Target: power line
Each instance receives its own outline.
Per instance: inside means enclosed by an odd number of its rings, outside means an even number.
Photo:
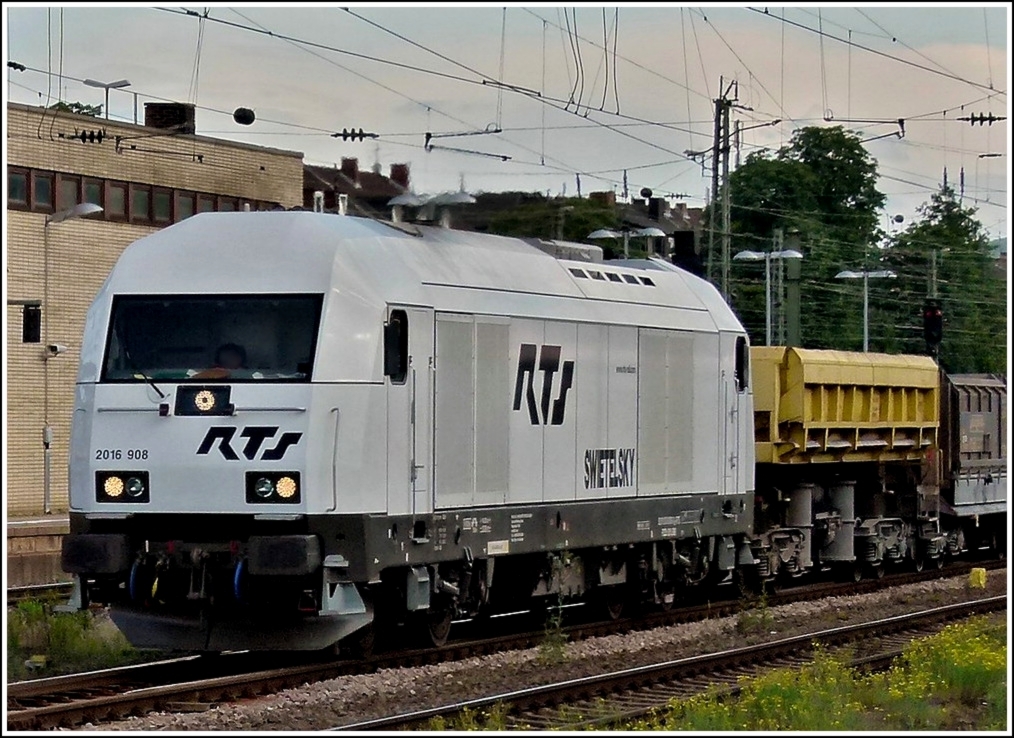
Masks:
[[[951,75],[957,76],[955,73],[904,42],[898,39],[896,35],[887,30],[867,14],[859,7],[855,7],[856,11],[884,33],[887,35],[883,38],[890,38],[893,42],[897,42],[909,50]]]
[[[986,85],[966,79],[962,77],[938,70],[898,57],[862,45],[785,18],[777,18],[769,13],[767,9],[753,8],[746,9],[802,29],[840,42],[871,53],[935,74],[960,82],[984,89],[994,90],[991,84]],[[1006,91],[998,90],[998,94],[1006,94]]]
[[[687,90],[706,99],[710,100],[710,92],[706,95],[695,90],[679,82],[637,62],[625,56],[616,54],[617,58],[621,59],[644,71],[679,87]],[[523,10],[541,21],[546,22],[563,30],[562,27],[545,19],[540,15],[529,8],[523,8]],[[598,49],[602,48],[590,40],[579,37],[584,42]]]

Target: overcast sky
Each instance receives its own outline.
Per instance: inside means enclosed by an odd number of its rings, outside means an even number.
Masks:
[[[29,68],[25,73],[8,69],[7,99],[32,105],[62,100],[101,104],[105,93],[81,82],[130,80],[130,88],[109,92],[110,118],[133,121],[134,101],[171,100],[197,103],[197,133],[303,152],[308,163],[331,164],[357,156],[362,167],[408,162],[415,192],[432,193],[464,187],[471,192],[513,190],[576,194],[578,174],[582,195],[597,190],[623,191],[623,169],[632,195],[646,187],[702,207],[710,187],[710,172],[684,152],[711,149],[714,103],[722,81],[739,83],[735,118],[743,128],[740,155],[784,144],[799,126],[840,124],[861,132],[869,152],[880,163],[880,189],[889,197],[881,225],[902,214],[906,225],[940,184],[944,168],[957,190],[964,168],[964,197],[994,238],[1007,234],[1008,121],[974,126],[960,117],[1008,114],[1010,14],[1007,4],[767,6],[647,4],[615,7],[536,5],[370,5],[281,7],[270,4],[186,6],[197,15],[186,15],[181,6],[54,6],[7,3],[5,57]],[[344,141],[328,135],[348,127],[380,135],[376,140]],[[230,113],[239,106],[254,109],[258,120],[249,128],[235,124]],[[431,151],[424,149],[426,132],[433,134]]]

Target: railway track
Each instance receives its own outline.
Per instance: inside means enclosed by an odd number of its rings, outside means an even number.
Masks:
[[[338,726],[334,729],[355,731],[421,729],[439,717],[451,724],[466,711],[474,713],[498,708],[508,728],[541,731],[545,730],[617,727],[665,706],[672,698],[680,699],[704,692],[711,686],[725,684],[729,693],[735,693],[740,677],[752,677],[774,668],[798,667],[808,662],[815,641],[831,647],[862,642],[864,655],[853,660],[853,666],[869,669],[885,669],[909,641],[937,632],[945,623],[977,614],[1007,609],[1006,595],[860,624],[836,628],[741,648],[565,681],[378,719]]]
[[[476,624],[458,623],[456,638],[441,649],[400,649],[356,661],[330,659],[319,653],[230,653],[214,656],[200,655],[102,671],[12,683],[7,688],[7,725],[9,729],[38,730],[114,720],[155,710],[185,711],[206,709],[215,703],[279,691],[306,683],[385,668],[406,667],[472,657],[511,649],[535,647],[547,637],[542,626],[520,633],[505,619],[492,621],[500,631],[490,636],[490,622],[485,623],[486,637],[478,637]],[[590,607],[574,614],[563,629],[569,641],[736,614],[744,606],[735,587],[726,587],[728,600],[685,604],[677,609],[603,621],[589,620]],[[859,593],[947,576],[965,576],[974,564],[963,562],[951,565],[943,572],[908,573],[856,583],[814,583],[768,595],[768,607],[804,600]],[[989,568],[1004,567],[1005,561],[978,563]]]
[[[73,586],[73,582],[60,582],[46,584],[18,586],[6,588],[7,606],[12,606],[18,602],[30,599],[45,599],[65,597],[70,595]]]

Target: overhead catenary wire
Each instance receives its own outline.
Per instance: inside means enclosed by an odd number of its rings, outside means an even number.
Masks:
[[[219,18],[209,17],[210,22],[221,23],[236,28],[284,40],[293,43],[349,55],[413,70],[418,72],[431,74],[471,84],[481,85],[485,82],[498,82],[489,76],[439,53],[369,20],[366,21],[391,34],[404,39],[411,44],[429,52],[437,55],[453,64],[472,72],[483,79],[476,80],[418,67],[332,47],[327,45],[291,37],[284,34],[276,33],[263,27],[253,28]],[[531,97],[532,92],[523,88],[507,87],[511,91]],[[163,11],[186,15],[195,15],[190,11],[180,11],[164,8],[155,8]],[[632,116],[619,115],[624,119],[643,120]],[[635,139],[651,146],[656,145],[641,139]],[[670,153],[674,153],[664,147],[656,146],[661,150]],[[535,99],[540,101],[544,99],[535,94]],[[608,124],[599,123],[599,125],[608,128]],[[583,68],[579,75],[583,78]],[[547,101],[550,103],[555,99],[551,98]],[[532,153],[536,153],[529,149],[525,149]],[[583,117],[587,117],[587,110]],[[606,113],[610,115],[617,115],[612,113]],[[583,80],[581,84],[583,89]]]
[[[855,10],[861,15],[885,34],[884,38],[890,38],[892,42],[898,42],[907,49],[947,73],[952,75],[957,76],[953,71],[945,67],[921,52],[917,49],[907,44],[880,24],[866,13],[865,13],[861,7],[856,7]],[[851,49],[851,43],[849,48]]]
[[[613,67],[613,88],[616,111],[618,115],[620,111],[620,104],[618,96],[618,86],[617,77],[618,77],[616,64],[618,43],[618,19],[619,7],[614,8],[613,51],[612,59]]]
[[[619,125],[611,121],[607,122],[600,122],[595,124],[595,127],[605,127],[611,129]],[[284,126],[289,124],[281,121],[274,121]],[[648,145],[655,146],[654,142],[648,141]],[[226,114],[230,114],[225,111],[217,111]],[[691,134],[694,130],[691,126],[690,130]],[[543,113],[545,113],[545,108],[543,108]],[[323,133],[323,129],[320,129]],[[615,76],[613,78],[615,81]],[[783,32],[784,34],[784,27]],[[615,43],[615,36],[614,41]]]
[[[984,89],[995,89],[990,85],[977,82],[936,69],[859,44],[788,19],[784,17],[780,19],[770,14],[767,9],[755,8],[746,8],[749,10],[810,32],[816,33],[845,44],[850,44],[856,48],[881,56],[906,65],[912,66],[925,71],[973,86]],[[999,94],[1006,94],[1006,91],[999,90]]]
[[[821,81],[822,103],[822,109],[826,118],[830,115],[830,111],[828,103],[827,90],[825,53],[823,39],[823,33],[819,38]],[[820,9],[818,9],[818,27],[822,29],[822,15]]]
[[[370,24],[415,46],[438,56],[451,63],[468,70],[480,76],[488,79],[488,75],[482,73],[467,66],[418,43],[381,25],[367,19],[363,19]],[[513,141],[507,142],[530,153],[543,156],[540,152]],[[486,152],[478,152],[469,150],[467,153],[477,154],[485,156],[491,156],[502,159],[504,155],[498,154],[490,154]],[[282,38],[281,34],[276,34],[262,26],[261,30],[273,37]],[[304,42],[299,40],[285,39],[290,43],[299,45],[305,43],[308,45],[314,45],[308,42]],[[440,113],[456,120],[464,125],[475,128],[473,125],[444,113]],[[564,171],[569,171],[573,172],[576,168],[566,166],[564,163],[556,160],[565,167]],[[235,10],[233,11],[245,18],[249,23],[255,23],[251,19],[247,18]],[[454,151],[451,147],[438,147],[442,150]],[[412,99],[393,90],[391,91],[408,99]],[[510,88],[516,92],[522,91],[522,88]],[[535,99],[542,101],[541,96]],[[426,106],[428,111],[432,106]],[[462,153],[466,150],[458,150]]]
[[[507,7],[502,8],[501,35],[500,53],[499,66],[499,81],[504,80],[505,55],[506,37],[506,19]],[[502,124],[502,110],[503,94],[504,88],[499,85],[497,93],[496,120],[496,128],[501,130]]]
[[[678,87],[683,88],[687,86],[667,76],[628,57],[621,54],[617,54],[618,58],[647,73],[664,80]],[[705,94],[691,88],[689,89],[692,93],[710,101],[711,97],[710,90]],[[526,12],[541,21],[547,20],[530,8],[522,8]],[[599,48],[595,42],[582,37],[581,40],[587,44],[595,48]],[[551,22],[549,23],[563,30],[562,26]],[[700,55],[700,48],[698,44],[698,51]],[[702,69],[703,67],[703,57],[702,59]]]

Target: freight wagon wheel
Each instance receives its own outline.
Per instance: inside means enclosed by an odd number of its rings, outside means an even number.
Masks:
[[[934,566],[936,570],[942,570],[944,566],[944,560],[942,554],[934,559]]]
[[[1002,537],[995,532],[991,537],[990,547],[998,559],[1006,559],[1006,546],[1004,545]]]
[[[884,564],[881,562],[870,566],[869,570],[873,578],[878,579],[884,578],[885,571]]]
[[[664,582],[656,584],[656,592],[660,608],[665,612],[671,611],[675,606],[676,595],[675,592],[675,586],[670,582]]]
[[[914,559],[914,570],[918,573],[923,571],[925,566],[925,557],[919,553]]]
[[[603,588],[599,596],[601,604],[607,617],[611,620],[617,620],[622,616],[625,605],[625,594],[624,587],[618,586],[608,586]]]

